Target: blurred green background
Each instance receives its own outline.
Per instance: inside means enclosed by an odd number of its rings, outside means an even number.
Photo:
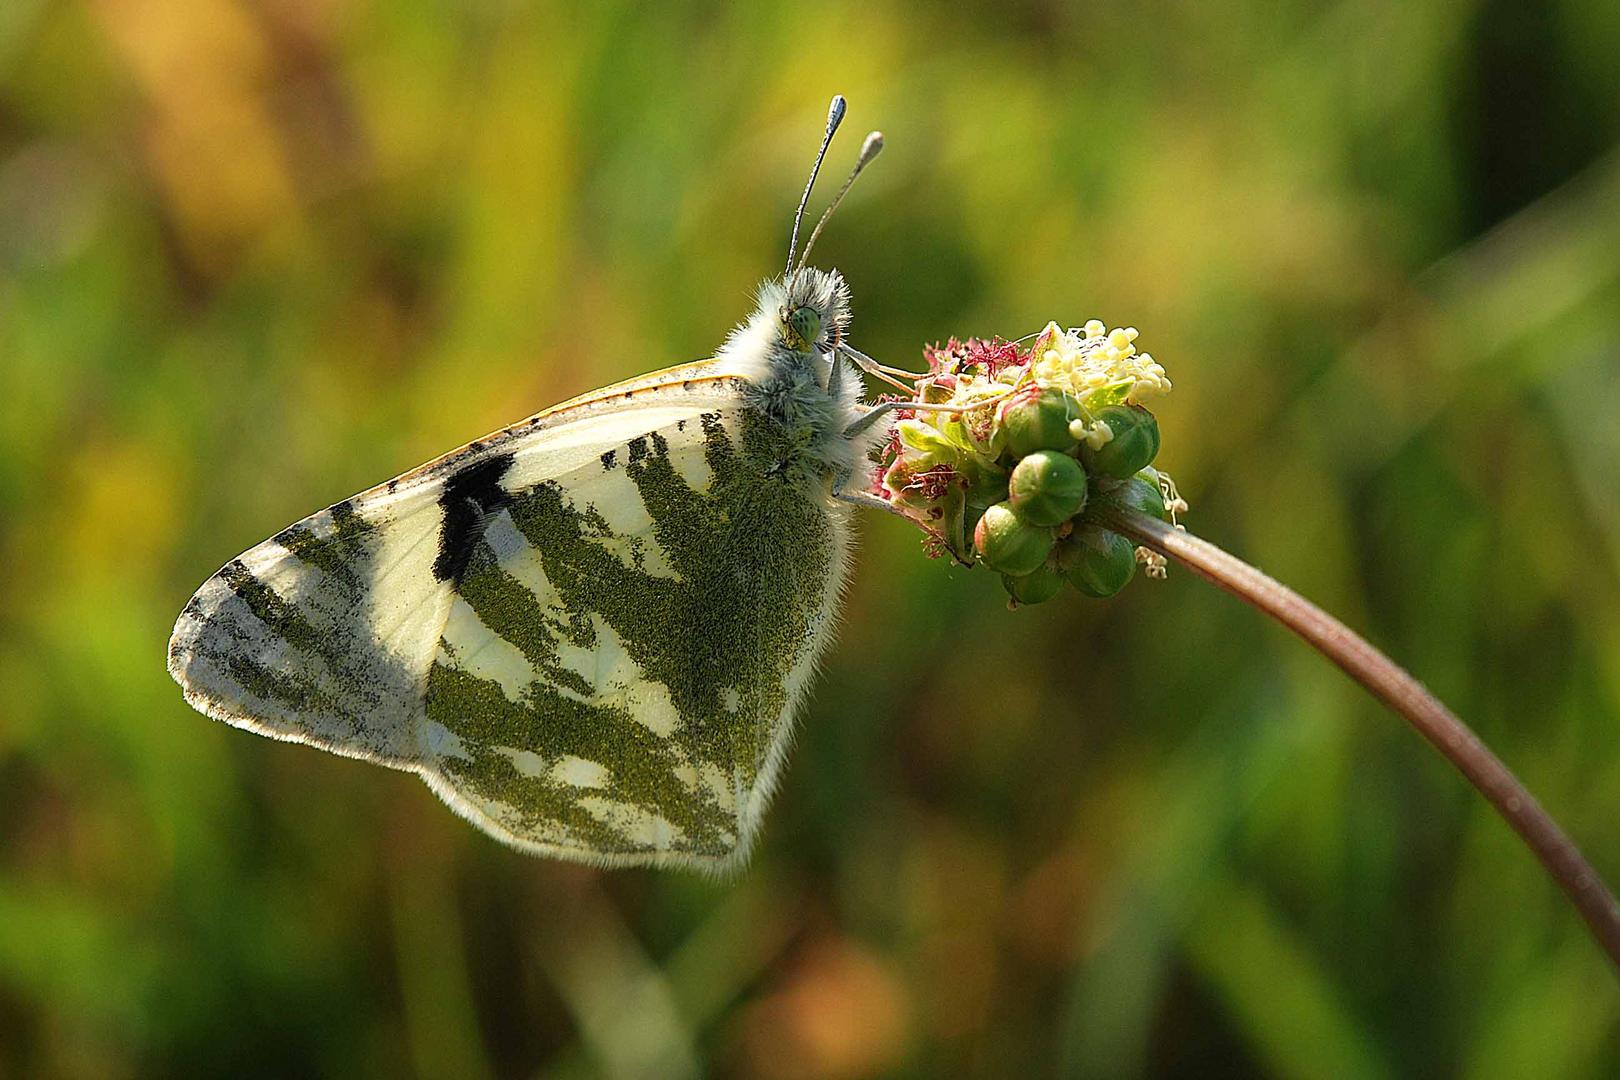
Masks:
[[[752,870],[727,885],[667,872],[601,873],[515,855],[452,816],[414,778],[239,733],[189,711],[163,670],[165,636],[188,594],[225,559],[298,517],[560,398],[712,350],[783,256],[789,219],[832,92],[852,102],[828,172],[843,173],[864,129],[882,127],[890,145],[823,238],[818,258],[853,284],[858,344],[892,364],[951,334],[1023,334],[1050,319],[1134,324],[1178,385],[1158,411],[1193,529],[1254,560],[1369,633],[1476,725],[1612,877],[1620,876],[1620,9],[1612,0],[1125,4],[551,5],[502,0],[2,0],[0,41],[0,1075],[676,1076],[699,1071],[772,1078],[963,1074],[1592,1077],[1620,1074],[1620,990],[1577,918],[1502,824],[1419,740],[1313,653],[1190,575],[1009,614],[997,579],[928,561],[902,522],[870,520],[840,642],[827,661]]]

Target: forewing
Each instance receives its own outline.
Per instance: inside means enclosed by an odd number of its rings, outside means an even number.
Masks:
[[[790,713],[824,641],[843,568],[843,518],[769,472],[775,448],[737,404],[730,382],[693,369],[605,391],[532,419],[310,518],[247,552],[205,583],[180,617],[170,648],[170,667],[194,705],[237,726],[418,772],[459,812],[502,840],[537,852],[604,862],[728,863],[747,848],[785,747]]]

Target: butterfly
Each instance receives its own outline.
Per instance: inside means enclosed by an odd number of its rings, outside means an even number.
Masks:
[[[169,644],[168,667],[194,708],[239,728],[416,773],[456,812],[493,837],[527,852],[603,865],[677,865],[724,871],[746,860],[784,761],[795,713],[831,636],[849,564],[854,507],[887,505],[868,493],[872,450],[887,438],[895,403],[866,404],[861,371],[893,381],[895,374],[849,344],[850,293],[840,274],[805,265],[817,235],[883,140],[876,131],[794,262],[804,210],[846,103],[836,96],[794,221],[785,274],[760,286],[757,307],[712,357],[606,387],[545,410],[299,521],[228,562],[183,607]]]

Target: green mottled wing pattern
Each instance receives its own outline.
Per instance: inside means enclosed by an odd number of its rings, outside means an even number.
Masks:
[[[611,860],[665,854],[676,860],[722,864],[747,847],[786,742],[788,717],[831,616],[843,539],[830,508],[769,471],[775,459],[765,426],[748,414],[710,413],[634,440],[585,471],[534,485],[496,513],[470,555],[426,684],[427,739],[458,808],[539,850],[586,851]]]
[[[236,725],[417,772],[457,811],[505,842],[540,853],[611,864],[672,863],[724,868],[746,855],[787,746],[791,716],[828,634],[846,563],[847,525],[841,511],[780,467],[794,452],[776,429],[723,393],[661,387],[609,408],[598,399],[492,438],[306,520],[242,555],[209,580],[183,612],[170,645],[170,667],[195,706]]]

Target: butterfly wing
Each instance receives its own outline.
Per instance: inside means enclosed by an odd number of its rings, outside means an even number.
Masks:
[[[540,853],[607,863],[679,863],[722,868],[746,854],[787,744],[791,715],[826,638],[846,564],[847,526],[839,509],[785,481],[773,468],[785,452],[772,428],[741,406],[734,381],[690,365],[568,403],[320,513],[248,551],[206,582],[181,615],[170,646],[170,668],[195,707],[238,726],[419,773],[457,811],[507,843]]]

